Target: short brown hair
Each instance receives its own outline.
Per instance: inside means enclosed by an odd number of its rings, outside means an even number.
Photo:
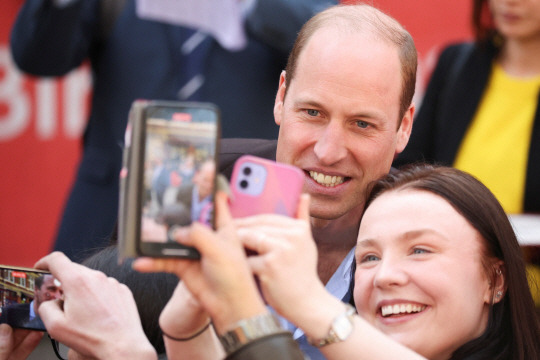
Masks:
[[[402,84],[402,92],[400,100],[400,121],[410,105],[415,91],[417,64],[417,51],[412,37],[396,20],[372,6],[364,4],[356,5],[339,5],[333,6],[315,15],[301,28],[287,62],[285,84],[285,95],[295,74],[299,57],[309,40],[317,30],[326,26],[336,26],[342,29],[361,32],[365,30],[380,39],[395,45],[399,48],[399,56],[401,64]]]

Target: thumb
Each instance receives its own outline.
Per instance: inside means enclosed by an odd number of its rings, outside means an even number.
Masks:
[[[309,207],[310,205],[310,195],[306,193],[302,193],[300,197],[296,216],[298,219],[303,220],[309,221],[310,217]]]
[[[13,329],[9,325],[5,324],[0,324],[0,360],[8,359],[13,349]]]
[[[41,303],[38,309],[39,315],[43,322],[48,333],[55,339],[61,342],[62,340],[63,328],[65,328],[66,321],[63,309],[64,302],[60,299],[55,299],[57,300],[52,300]]]

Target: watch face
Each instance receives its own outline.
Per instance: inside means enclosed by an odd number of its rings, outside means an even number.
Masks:
[[[347,339],[347,338],[351,333],[353,329],[353,325],[352,320],[349,316],[344,316],[337,318],[333,325],[333,329],[336,336],[339,340],[343,341]]]

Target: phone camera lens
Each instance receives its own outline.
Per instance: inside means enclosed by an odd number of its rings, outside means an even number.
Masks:
[[[245,167],[243,170],[243,174],[247,176],[249,176],[251,174],[252,170],[250,167]]]
[[[244,180],[240,181],[240,186],[242,189],[246,189],[247,188],[249,184],[247,180]]]

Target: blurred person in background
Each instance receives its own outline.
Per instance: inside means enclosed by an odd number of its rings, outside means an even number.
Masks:
[[[173,18],[182,14],[170,12],[166,6],[196,6],[196,3],[135,0],[28,0],[22,6],[12,30],[10,44],[15,64],[25,73],[38,76],[62,76],[89,60],[92,72],[93,90],[90,114],[83,138],[83,153],[75,180],[63,212],[54,247],[78,261],[87,256],[89,252],[106,244],[115,224],[118,208],[118,175],[120,171],[123,142],[129,107],[134,100],[140,98],[170,100],[207,101],[215,103],[221,108],[223,137],[246,137],[275,138],[278,134],[272,118],[273,101],[278,85],[275,80],[285,66],[288,53],[301,26],[315,13],[336,2],[332,0],[263,0],[237,1],[246,37],[244,47],[231,49],[214,37],[196,29],[181,25]]]
[[[540,114],[537,110],[540,82],[540,1],[500,0],[474,0],[472,18],[476,39],[474,43],[453,44],[444,49],[439,59],[414,122],[414,128],[408,146],[396,161],[396,165],[424,160],[450,165],[473,174],[493,191],[507,213],[540,212]]]

